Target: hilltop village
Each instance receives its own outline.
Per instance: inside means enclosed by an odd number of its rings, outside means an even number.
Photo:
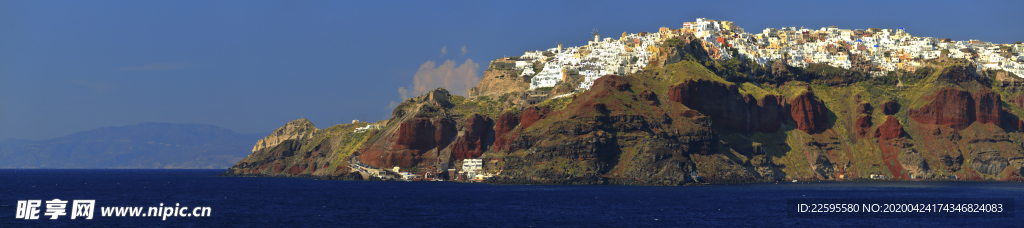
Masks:
[[[756,34],[748,33],[730,21],[722,21],[699,18],[694,22],[684,22],[682,28],[672,29],[663,26],[658,32],[624,33],[617,39],[609,37],[602,38],[596,31],[586,46],[563,48],[561,44],[556,47],[541,51],[528,51],[517,57],[506,57],[493,67],[506,67],[521,71],[519,77],[530,77],[530,90],[550,88],[569,79],[570,75],[580,75],[584,79],[575,87],[577,91],[588,90],[596,79],[605,75],[629,75],[641,70],[653,59],[658,57],[659,48],[664,42],[683,36],[692,35],[706,42],[715,60],[726,60],[734,58],[753,61],[763,66],[775,61],[781,61],[792,67],[805,67],[811,63],[826,64],[835,67],[866,72],[874,76],[882,76],[888,72],[900,70],[912,72],[922,65],[922,61],[943,57],[967,60],[978,66],[978,70],[1001,69],[1019,76],[1024,75],[1024,44],[996,44],[976,40],[954,41],[947,38],[919,37],[912,36],[903,29],[841,29],[835,26],[825,27],[815,30],[795,27],[767,28]]]
[[[595,184],[678,185],[708,183],[742,183],[774,181],[883,179],[906,180],[997,180],[1024,181],[1024,142],[1020,141],[1024,128],[1024,44],[995,44],[988,42],[912,36],[903,29],[842,29],[832,26],[814,30],[794,27],[768,28],[752,34],[730,22],[699,18],[678,28],[663,27],[654,32],[626,33],[608,38],[595,31],[586,45],[535,50],[491,61],[480,82],[463,97],[439,88],[396,104],[390,119],[370,123],[358,121],[319,129],[306,119],[293,120],[256,144],[253,153],[228,170],[224,175],[306,177],[349,180],[474,181],[507,184]]]

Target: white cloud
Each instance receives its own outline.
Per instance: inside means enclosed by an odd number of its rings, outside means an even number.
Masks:
[[[414,76],[414,83],[413,92],[417,96],[433,89],[440,87],[447,89],[451,94],[464,96],[468,96],[468,88],[474,87],[481,79],[476,75],[480,65],[468,58],[463,64],[457,65],[453,60],[447,60],[442,64],[438,66],[434,61],[428,61],[422,64]]]
[[[408,90],[403,87],[399,87],[398,90],[398,91],[400,95],[401,100],[403,101],[409,98]]]

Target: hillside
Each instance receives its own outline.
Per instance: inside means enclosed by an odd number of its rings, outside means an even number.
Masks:
[[[624,76],[608,75],[595,80],[591,89],[532,105],[524,100],[527,92],[494,85],[493,81],[513,80],[509,74],[484,74],[487,84],[473,89],[474,98],[455,96],[442,89],[402,102],[380,129],[362,133],[350,133],[358,124],[339,125],[304,136],[298,133],[272,148],[258,150],[227,172],[232,175],[309,176],[335,177],[355,176],[348,163],[357,162],[376,168],[399,167],[402,171],[444,173],[448,169],[461,170],[463,159],[483,158],[484,172],[495,174],[485,182],[517,184],[609,184],[678,185],[698,182],[735,183],[783,180],[841,180],[879,178],[903,180],[928,179],[1019,180],[1024,162],[1024,141],[1021,136],[1024,95],[1017,77],[1002,71],[979,70],[969,61],[942,58],[927,61],[913,72],[897,71],[881,76],[819,64],[798,68],[776,62],[762,65],[750,61],[714,59],[720,51],[698,39],[682,37],[659,46],[661,55],[637,73]]]
[[[0,167],[5,168],[155,168],[193,169],[214,169],[228,167],[247,155],[252,143],[258,139],[260,134],[240,134],[227,129],[209,125],[190,124],[143,123],[136,125],[98,128],[52,139],[35,141],[27,140],[7,140],[0,143]]]
[[[351,172],[348,167],[350,157],[373,132],[354,133],[355,128],[367,126],[369,123],[356,123],[335,125],[326,129],[319,129],[306,119],[297,119],[290,122],[275,131],[270,135],[258,141],[249,154],[235,165],[228,169],[225,175],[304,177],[314,176],[329,177],[342,177]]]

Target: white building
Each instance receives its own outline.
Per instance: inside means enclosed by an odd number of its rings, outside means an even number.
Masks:
[[[462,165],[462,171],[459,173],[465,173],[467,178],[471,179],[475,178],[478,174],[482,174],[481,169],[482,171],[483,165],[482,159],[464,159]]]
[[[356,133],[362,133],[367,131],[370,130],[382,129],[383,127],[382,125],[374,124],[370,124],[365,126],[355,128],[353,132]]]
[[[553,87],[559,82],[561,82],[562,76],[562,68],[560,62],[556,61],[549,62],[544,66],[543,70],[535,75],[531,80],[531,84],[530,88],[531,90],[539,88]]]
[[[483,165],[482,159],[464,159],[463,162],[462,166],[464,171],[474,171],[482,169]]]
[[[729,32],[724,31],[722,22],[697,17],[696,22],[685,22],[681,30],[689,32],[707,43],[707,47],[720,49],[717,59],[746,58],[763,65],[775,61],[784,60],[789,66],[806,67],[812,63],[823,64],[846,69],[852,68],[854,56],[860,61],[869,61],[884,71],[869,72],[877,76],[896,69],[904,64],[911,66],[921,66],[921,60],[940,58],[943,51],[950,53],[945,57],[967,59],[989,69],[1002,69],[1012,72],[1021,72],[1020,65],[1024,58],[1024,45],[1017,44],[1010,47],[1019,54],[1010,58],[1003,57],[998,46],[991,43],[973,40],[946,42],[936,38],[911,36],[902,29],[856,30],[824,27],[819,30],[799,29],[795,27],[768,28],[757,34],[742,33],[743,29],[732,25]],[[663,40],[672,37],[662,31],[657,33],[637,34],[626,34],[617,40],[595,36],[585,47],[553,48],[543,51],[526,52],[521,58],[541,61],[545,67],[539,72],[534,72],[529,62],[517,62],[516,66],[524,71],[519,76],[533,76],[530,89],[553,87],[564,79],[563,71],[579,72],[583,79],[577,88],[587,91],[599,77],[612,74],[625,75],[632,74],[646,67]],[[737,57],[718,40],[719,36],[738,52]],[[974,54],[959,50],[969,47]],[[831,53],[837,49],[843,50],[838,53]]]

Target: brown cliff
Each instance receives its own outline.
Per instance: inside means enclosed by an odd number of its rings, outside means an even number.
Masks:
[[[986,89],[973,94],[973,97],[976,101],[976,121],[983,124],[988,123],[1000,125],[1001,103],[1001,96],[991,90]]]
[[[861,138],[867,137],[870,129],[873,124],[871,115],[873,114],[873,108],[870,103],[860,103],[858,106],[856,112],[858,115],[854,125],[857,136]],[[855,100],[859,103],[859,96],[857,96]]]
[[[930,103],[919,109],[912,109],[908,112],[910,117],[916,121],[925,124],[946,125],[958,129],[963,129],[976,121],[983,124],[990,123],[998,125],[1001,124],[1001,99],[999,94],[987,89],[973,94],[967,91],[950,88],[946,88],[937,92],[933,95],[925,97]]]
[[[457,133],[455,127],[454,122],[444,119],[436,119],[432,120],[424,117],[414,117],[400,123],[396,132],[387,138],[394,138],[394,143],[388,148],[373,147],[362,151],[360,155],[362,162],[375,167],[391,167],[395,166],[406,167],[413,167],[425,160],[429,161],[437,158],[437,154],[425,154],[429,151],[434,150],[440,150],[446,147],[451,141]]]
[[[463,121],[463,132],[452,144],[452,156],[454,160],[460,160],[470,158],[477,158],[490,147],[493,137],[492,129],[493,121],[489,118],[485,116],[477,114],[472,114]]]
[[[947,125],[956,128],[961,129],[965,128],[975,120],[976,112],[974,111],[975,105],[975,101],[969,92],[952,88],[946,88],[933,95],[924,98],[932,102],[919,109],[912,109],[908,111],[909,116],[916,121],[925,124]]]
[[[531,106],[523,109],[520,123],[520,127],[524,129],[529,127],[533,125],[537,121],[543,118],[551,110],[547,108],[543,108],[535,106]]]
[[[502,176],[487,180],[492,183],[575,184],[617,184],[678,185],[693,181],[689,174],[692,170],[709,174],[701,180],[722,183],[750,181],[756,176],[741,170],[738,164],[714,152],[716,139],[713,135],[708,117],[695,112],[687,114],[676,104],[653,105],[641,93],[651,90],[645,85],[637,82],[638,78],[609,75],[596,80],[590,90],[580,94],[565,108],[552,110],[543,116],[545,107],[528,108],[523,110],[523,123],[508,134],[517,136],[509,143],[508,151],[497,155],[503,157]],[[715,166],[695,166],[696,160],[704,161]],[[532,127],[525,127],[529,122],[533,122]],[[540,121],[533,121],[534,116],[539,117]]]
[[[902,126],[897,119],[893,116],[888,116],[885,122],[876,129],[874,136],[882,140],[888,140],[898,138],[904,136],[904,130]]]
[[[680,103],[707,116],[711,116],[713,123],[719,123],[723,126],[745,132],[755,131],[768,132],[777,131],[780,125],[787,117],[787,105],[779,95],[766,95],[759,100],[748,94],[740,94],[736,86],[714,81],[699,79],[684,82],[670,87],[667,95],[669,100]]]
[[[791,109],[790,112],[794,121],[795,121],[798,129],[808,133],[817,133],[827,129],[826,123],[827,117],[827,109],[822,101],[815,96],[813,92],[808,91],[789,101]]]
[[[346,175],[352,171],[347,167],[345,159],[353,153],[364,140],[365,136],[371,133],[353,133],[354,129],[367,126],[368,123],[341,124],[324,129],[316,129],[312,123],[305,119],[291,121],[277,130],[269,136],[257,143],[257,150],[230,168],[224,175],[241,176],[265,176],[298,177]],[[336,161],[343,161],[339,165]],[[271,144],[266,142],[278,142]]]
[[[495,124],[494,130],[495,134],[495,139],[492,149],[498,151],[503,150],[507,150],[508,143],[516,136],[508,134],[519,125],[520,120],[519,116],[509,110],[500,115],[497,120]]]
[[[903,165],[900,161],[900,151],[905,148],[909,148],[908,140],[904,139],[905,132],[898,119],[890,115],[883,124],[879,126],[875,133],[875,137],[879,138],[878,143],[878,147],[882,154],[882,163],[887,167],[893,178],[898,179],[909,179],[909,177],[904,171]]]
[[[485,70],[480,82],[469,91],[469,97],[474,98],[484,96],[492,96],[496,97],[508,93],[518,93],[529,89],[529,81],[524,77],[518,77],[521,71],[515,70],[509,68],[493,67],[495,61],[503,61],[500,59],[498,60],[492,61],[491,67]],[[514,61],[512,63],[514,66]]]

